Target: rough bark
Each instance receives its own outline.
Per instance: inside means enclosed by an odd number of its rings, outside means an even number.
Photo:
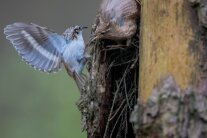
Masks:
[[[179,85],[183,89],[192,84],[197,84],[201,77],[201,72],[199,67],[200,59],[199,54],[199,49],[202,45],[200,34],[200,28],[196,11],[187,0],[143,0],[142,3],[141,23],[140,46],[140,70],[139,83],[140,99],[145,102],[151,94],[154,86],[158,81],[161,77],[170,74],[174,76],[175,80]]]
[[[207,137],[207,116],[206,95],[207,91],[206,70],[206,61],[207,57],[206,42],[206,32],[207,20],[206,15],[207,11],[206,0],[143,0],[142,3],[141,22],[140,47],[140,54],[139,89],[140,96],[137,104],[131,117],[131,122],[134,123],[134,128],[137,138],[196,138],[202,138]]]
[[[145,104],[139,102],[131,116],[131,122],[134,123],[134,130],[136,134],[137,138],[207,138],[207,97],[206,93],[207,89],[207,83],[205,82],[202,86],[198,88],[194,87],[190,87],[186,90],[182,90],[175,81],[172,76],[168,76],[160,81],[154,90],[152,95]]]

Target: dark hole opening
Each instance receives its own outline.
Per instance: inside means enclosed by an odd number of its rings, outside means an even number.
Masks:
[[[112,138],[114,137],[118,138],[127,137],[133,138],[134,136],[132,125],[129,121],[129,118],[134,106],[137,102],[138,86],[138,66],[139,41],[137,36],[138,32],[132,39],[131,45],[129,47],[121,48],[112,48],[109,46],[117,43],[109,40],[102,40],[102,49],[101,58],[106,65],[107,69],[105,74],[105,78],[107,83],[108,90],[110,93],[110,97],[109,95],[110,101],[108,107],[110,108],[106,119],[106,126],[105,130],[104,135]]]

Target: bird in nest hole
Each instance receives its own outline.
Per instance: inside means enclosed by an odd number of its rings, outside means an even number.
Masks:
[[[45,27],[43,27],[33,23],[29,24],[25,23],[12,23],[14,24],[7,25],[4,29],[4,33],[7,39],[11,42],[13,46],[21,57],[25,61],[34,68],[44,72],[53,73],[51,72],[56,72],[64,65],[68,73],[75,81],[79,89],[83,89],[85,83],[86,77],[82,72],[83,69],[88,57],[85,51],[85,46],[82,34],[83,29],[88,27],[77,26],[66,29],[62,36],[52,31]]]
[[[131,42],[131,38],[133,37],[137,30],[137,19],[139,18],[140,12],[140,1],[130,0],[102,0],[99,15],[98,15],[95,27],[95,32],[93,38],[91,39],[91,43],[98,39],[105,39],[114,40],[119,44],[115,46],[129,46]],[[121,44],[122,40],[126,40],[126,45]]]

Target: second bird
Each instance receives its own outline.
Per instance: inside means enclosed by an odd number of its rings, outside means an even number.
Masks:
[[[137,28],[137,24],[136,22],[140,12],[140,4],[134,0],[102,0],[102,1],[98,18],[97,22],[97,27],[95,31],[95,36],[98,38],[102,39],[119,40],[130,39],[136,32]]]

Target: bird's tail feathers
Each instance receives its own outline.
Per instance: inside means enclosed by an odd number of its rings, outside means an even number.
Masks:
[[[78,74],[76,71],[72,70],[71,69],[70,65],[65,63],[64,61],[63,63],[69,76],[73,78],[75,81],[80,91],[83,89],[87,78],[86,75],[82,74]]]
[[[73,77],[80,91],[83,89],[86,81],[86,76],[83,74],[77,74],[74,70],[73,75]]]

